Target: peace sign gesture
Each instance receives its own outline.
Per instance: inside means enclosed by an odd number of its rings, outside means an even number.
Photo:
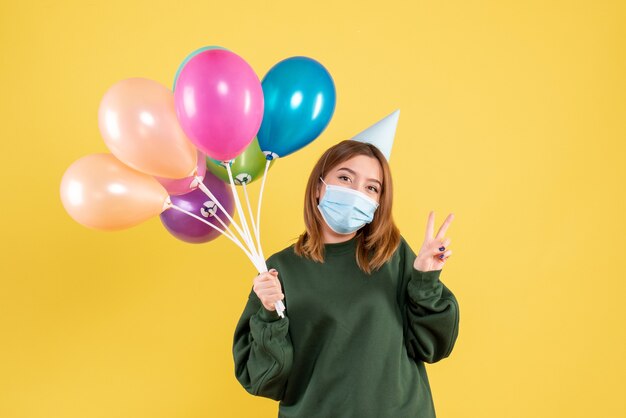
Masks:
[[[444,236],[454,217],[454,213],[450,213],[440,228],[435,237],[433,237],[434,229],[434,211],[430,211],[427,223],[425,238],[424,242],[414,262],[414,268],[423,272],[434,270],[441,270],[445,262],[452,252],[448,247],[450,242],[450,238]]]

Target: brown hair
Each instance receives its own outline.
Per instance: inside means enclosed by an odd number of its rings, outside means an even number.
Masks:
[[[371,144],[354,140],[344,140],[327,149],[319,159],[311,171],[306,187],[304,205],[304,216],[305,230],[299,237],[293,248],[296,254],[320,262],[324,262],[324,246],[322,230],[323,219],[317,207],[318,203],[316,196],[317,187],[321,182],[319,178],[324,177],[326,168],[331,169],[341,163],[358,155],[365,155],[377,159],[381,166],[383,175],[378,207],[371,223],[365,225],[356,232],[356,259],[358,267],[368,274],[382,266],[392,256],[400,242],[400,232],[393,220],[392,211],[393,190],[391,172],[386,158],[378,148]]]

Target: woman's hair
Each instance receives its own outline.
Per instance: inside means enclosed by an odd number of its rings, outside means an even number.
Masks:
[[[320,262],[324,262],[323,219],[317,207],[318,203],[316,196],[317,188],[321,182],[320,178],[339,164],[358,155],[364,155],[377,159],[382,169],[382,185],[379,197],[379,205],[374,215],[372,222],[361,227],[356,234],[356,259],[358,267],[368,274],[382,266],[393,254],[400,242],[400,233],[392,218],[392,210],[393,192],[391,172],[386,158],[378,148],[371,144],[354,140],[343,140],[325,151],[312,169],[306,187],[304,205],[304,215],[305,231],[299,236],[294,248],[296,254]]]

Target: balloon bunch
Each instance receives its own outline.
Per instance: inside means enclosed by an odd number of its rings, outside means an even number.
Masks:
[[[275,64],[261,82],[248,62],[224,47],[209,46],[198,49],[187,56],[176,72],[172,91],[156,82],[145,78],[129,78],[114,84],[102,98],[98,114],[99,130],[110,152],[86,155],[69,166],[61,181],[61,199],[68,214],[81,225],[101,230],[118,230],[132,227],[158,214],[167,231],[180,240],[192,243],[208,242],[223,234],[244,252],[259,272],[267,271],[260,238],[260,219],[263,191],[268,171],[277,158],[286,156],[302,148],[318,137],[330,121],[334,112],[336,97],[334,82],[328,71],[316,60],[302,56],[290,57]],[[246,186],[258,178],[262,180],[255,219]],[[250,220],[248,224],[236,186],[243,188]],[[275,305],[280,316],[284,316],[284,305],[279,300]],[[232,219],[237,209],[241,224]],[[228,228],[232,224],[239,237]]]

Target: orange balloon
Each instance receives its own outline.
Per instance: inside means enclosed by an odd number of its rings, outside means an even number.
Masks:
[[[143,78],[129,78],[114,84],[106,93],[100,103],[98,118],[100,131],[108,148],[121,161],[135,169],[154,176],[173,178],[183,178],[191,175],[197,166],[197,151],[180,126],[176,114],[173,92],[155,81]]]
[[[61,199],[66,210],[71,217],[79,223],[90,228],[105,230],[118,230],[131,227],[159,214],[166,208],[169,197],[164,187],[153,177],[135,170],[125,165],[111,154],[105,153],[87,155],[79,159],[69,166],[62,179],[60,189]]]

